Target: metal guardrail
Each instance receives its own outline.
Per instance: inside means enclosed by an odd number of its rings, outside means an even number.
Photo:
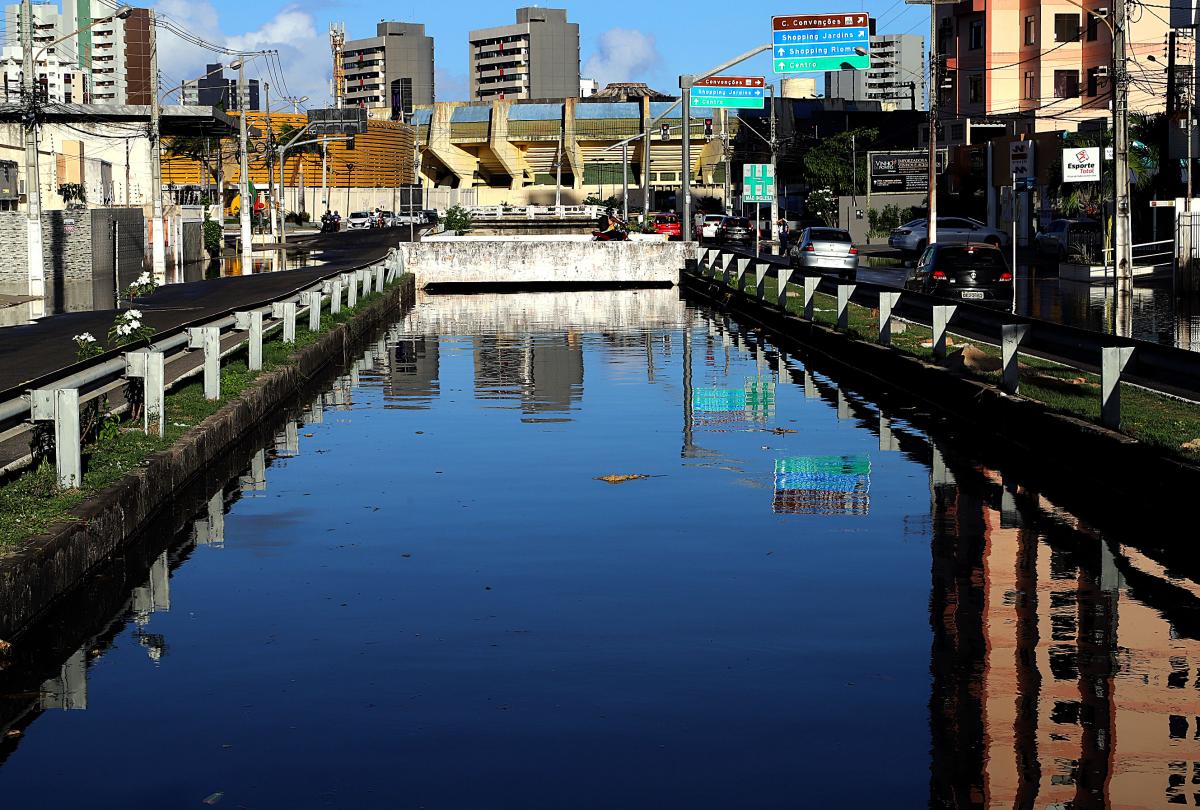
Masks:
[[[1019,388],[1017,350],[1101,376],[1101,411],[1103,424],[1117,429],[1120,423],[1120,382],[1125,382],[1187,400],[1200,401],[1200,353],[1064,325],[981,306],[865,282],[844,282],[825,276],[804,274],[780,259],[774,260],[710,248],[701,248],[696,274],[742,289],[748,275],[754,279],[753,296],[766,305],[764,279],[775,277],[781,294],[775,307],[785,309],[789,300],[799,294],[804,318],[814,320],[813,297],[818,290],[837,297],[837,329],[847,329],[849,302],[879,310],[878,342],[889,345],[892,319],[897,316],[932,328],[934,358],[946,357],[946,337],[952,322],[954,333],[1002,347],[1002,389],[1015,395]]]
[[[0,442],[7,442],[32,429],[34,421],[54,422],[56,465],[60,487],[77,487],[82,477],[80,419],[82,406],[124,385],[131,377],[144,380],[143,427],[148,434],[154,422],[160,435],[164,428],[165,392],[182,381],[202,372],[206,399],[220,399],[220,366],[223,359],[246,348],[250,370],[262,369],[262,341],[268,333],[282,328],[284,342],[294,342],[298,316],[308,313],[310,331],[319,331],[321,313],[327,303],[330,313],[339,313],[344,297],[346,306],[356,306],[358,297],[379,289],[403,273],[403,254],[394,249],[381,261],[337,272],[299,290],[250,308],[230,310],[171,329],[144,347],[132,348],[115,357],[97,358],[92,364],[59,376],[49,375],[35,380],[27,391],[0,401]],[[203,352],[203,365],[169,376],[168,365],[197,349]],[[3,472],[18,470],[33,460],[31,454],[9,464]],[[245,333],[245,337],[232,341],[221,339],[233,333]]]

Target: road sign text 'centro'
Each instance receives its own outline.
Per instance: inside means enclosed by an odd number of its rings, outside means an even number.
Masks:
[[[869,15],[861,11],[835,14],[804,14],[773,17],[772,62],[774,73],[779,74],[849,69],[866,69],[870,67],[870,40]]]
[[[713,76],[696,82],[693,86],[691,99],[692,107],[699,107],[741,109],[764,109],[765,78],[760,76],[751,77],[739,76]]]

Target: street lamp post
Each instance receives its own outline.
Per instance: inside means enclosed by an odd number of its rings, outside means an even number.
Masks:
[[[160,108],[158,90],[158,81],[156,37],[156,12],[152,10],[149,13],[150,85],[151,122],[149,135],[151,164],[152,217],[151,238],[152,274],[155,282],[160,284],[166,282],[164,218],[163,214],[160,133]],[[176,245],[175,249],[177,253],[181,246]]]

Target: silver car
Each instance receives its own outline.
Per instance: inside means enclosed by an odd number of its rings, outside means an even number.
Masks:
[[[347,230],[362,229],[367,229],[371,227],[371,221],[374,216],[372,212],[368,211],[351,212],[345,221]]]
[[[802,231],[798,240],[789,250],[789,256],[793,267],[825,273],[835,273],[840,277],[852,280],[856,278],[859,258],[849,233],[845,230],[825,227],[810,227]]]
[[[1005,247],[1009,241],[1008,235],[1002,231],[992,228],[977,220],[963,217],[937,217],[937,242],[952,244],[990,244],[997,247]],[[923,218],[905,224],[891,232],[888,243],[890,247],[914,255],[920,255],[928,244],[928,228],[927,219]]]

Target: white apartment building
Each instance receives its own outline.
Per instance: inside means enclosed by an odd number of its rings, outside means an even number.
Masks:
[[[44,100],[57,103],[82,103],[84,99],[84,75],[73,60],[64,61],[51,51],[39,56],[34,76],[35,90]],[[14,46],[5,46],[0,52],[0,67],[4,80],[4,101],[14,103],[20,100],[23,74],[23,54],[21,48]]]

